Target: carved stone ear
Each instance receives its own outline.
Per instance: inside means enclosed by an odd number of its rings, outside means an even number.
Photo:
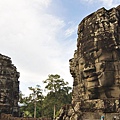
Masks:
[[[106,67],[106,63],[103,61],[100,66],[100,72],[104,72]]]

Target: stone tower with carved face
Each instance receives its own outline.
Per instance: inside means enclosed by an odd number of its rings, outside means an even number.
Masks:
[[[91,14],[83,19],[79,25],[78,28],[77,51],[76,49],[73,58],[69,60],[70,64],[70,72],[74,80],[73,85],[73,89],[72,102],[71,106],[64,108],[64,110],[62,111],[66,111],[68,112],[62,112],[62,114],[60,114],[59,120],[62,118],[64,120],[74,119],[75,120],[83,120],[87,119],[91,120],[98,119],[103,115],[103,118],[106,114],[106,120],[112,120],[115,114],[119,114],[120,112],[120,6],[118,6],[118,7],[107,10],[104,8],[102,8]]]
[[[4,113],[11,114],[14,116],[18,116],[19,110],[18,104],[19,96],[19,80],[18,82],[19,75],[19,71],[18,73],[16,68],[12,63],[11,58],[8,57],[0,54],[0,113]]]
[[[104,8],[102,8],[86,17],[79,25],[78,30],[77,49],[75,52],[74,56],[75,57],[70,60],[70,71],[74,79],[74,88],[77,89],[75,88],[80,89],[79,90],[76,96],[80,99],[84,99],[88,100],[93,99],[115,98],[119,98],[120,96],[120,7],[118,6],[117,8],[113,8],[109,10],[107,10]]]

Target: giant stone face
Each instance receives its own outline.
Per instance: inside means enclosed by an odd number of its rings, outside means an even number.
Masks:
[[[77,95],[78,99],[80,98],[89,99],[93,99],[114,98],[119,98],[120,96],[120,6],[116,7],[118,8],[113,8],[109,10],[107,10],[103,8],[90,15],[83,19],[78,28],[78,29],[77,50],[75,51],[74,58],[70,59],[70,71],[74,79],[73,96],[74,99],[74,94],[78,94],[74,91],[77,87],[79,95]]]

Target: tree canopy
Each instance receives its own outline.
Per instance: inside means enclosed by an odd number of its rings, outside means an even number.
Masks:
[[[33,93],[30,93],[26,98],[21,92],[20,95],[20,103],[21,103],[24,105],[20,107],[21,112],[28,113],[27,115],[25,114],[24,113],[24,117],[31,117],[29,116],[36,117],[47,117],[53,119],[57,114],[62,106],[66,104],[70,104],[71,102],[72,97],[71,92],[72,88],[68,85],[68,82],[65,82],[64,79],[63,79],[59,76],[61,75],[55,74],[56,75],[50,74],[46,80],[43,80],[43,84],[45,84],[45,88],[43,88],[47,91],[47,95],[43,95],[43,91],[40,86],[41,85],[36,85],[36,87],[28,87],[28,89]]]

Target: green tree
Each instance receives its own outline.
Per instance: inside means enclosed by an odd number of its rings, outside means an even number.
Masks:
[[[25,96],[26,95],[22,94],[22,93],[20,90],[19,96],[19,100],[20,110],[21,116],[27,117],[31,117],[32,116],[31,112],[29,112],[32,108],[33,110],[33,106],[30,105],[30,98]],[[24,116],[23,114],[24,112]],[[27,113],[27,114],[26,115],[26,113]]]
[[[31,92],[32,90],[32,92],[29,96],[29,97],[31,101],[31,103],[35,104],[34,105],[34,118],[39,117],[40,117],[41,113],[40,114],[40,109],[42,106],[43,95],[42,94],[42,88],[41,90],[40,85],[36,85],[36,87],[35,88],[31,87],[28,87]]]
[[[41,117],[42,105],[43,98],[42,91],[42,90],[39,85],[35,85],[37,86],[35,88],[31,87],[28,87],[29,89],[32,93],[28,95],[30,96],[24,97],[21,93],[20,96],[21,96],[19,101],[23,104],[20,109],[22,111],[20,112],[28,113],[30,114],[24,114],[24,117],[31,117],[31,116],[35,118],[37,117]]]
[[[68,82],[65,82],[64,79],[60,78],[60,75],[56,74],[55,75],[51,74],[52,75],[49,75],[47,79],[42,82],[46,84],[45,89],[48,90],[48,94],[47,95],[44,99],[43,103],[43,107],[44,115],[48,116],[46,117],[51,117],[51,118],[55,117],[55,115],[64,104],[68,104],[71,103],[71,95],[70,91],[72,88],[68,86]]]
[[[52,75],[49,75],[47,79],[42,82],[45,84],[45,90],[47,90],[47,95],[45,96],[43,96],[42,90],[39,85],[36,85],[36,87],[29,87],[29,89],[31,92],[26,98],[22,93],[21,91],[20,95],[20,103],[22,103],[21,109],[20,107],[21,112],[24,112],[24,117],[43,117],[54,118],[55,116],[63,105],[72,103],[71,102],[71,90],[72,88],[68,86],[68,82],[65,82],[64,79],[61,78],[60,75],[56,74],[55,75],[51,74]]]
[[[45,87],[46,89],[50,91],[55,92],[59,91],[61,89],[65,89],[69,91],[69,90],[72,88],[67,86],[68,84],[68,82],[65,82],[64,79],[60,78],[60,75],[56,74],[55,75],[51,74],[52,75],[48,75],[48,79],[44,80],[43,83],[47,84]]]

